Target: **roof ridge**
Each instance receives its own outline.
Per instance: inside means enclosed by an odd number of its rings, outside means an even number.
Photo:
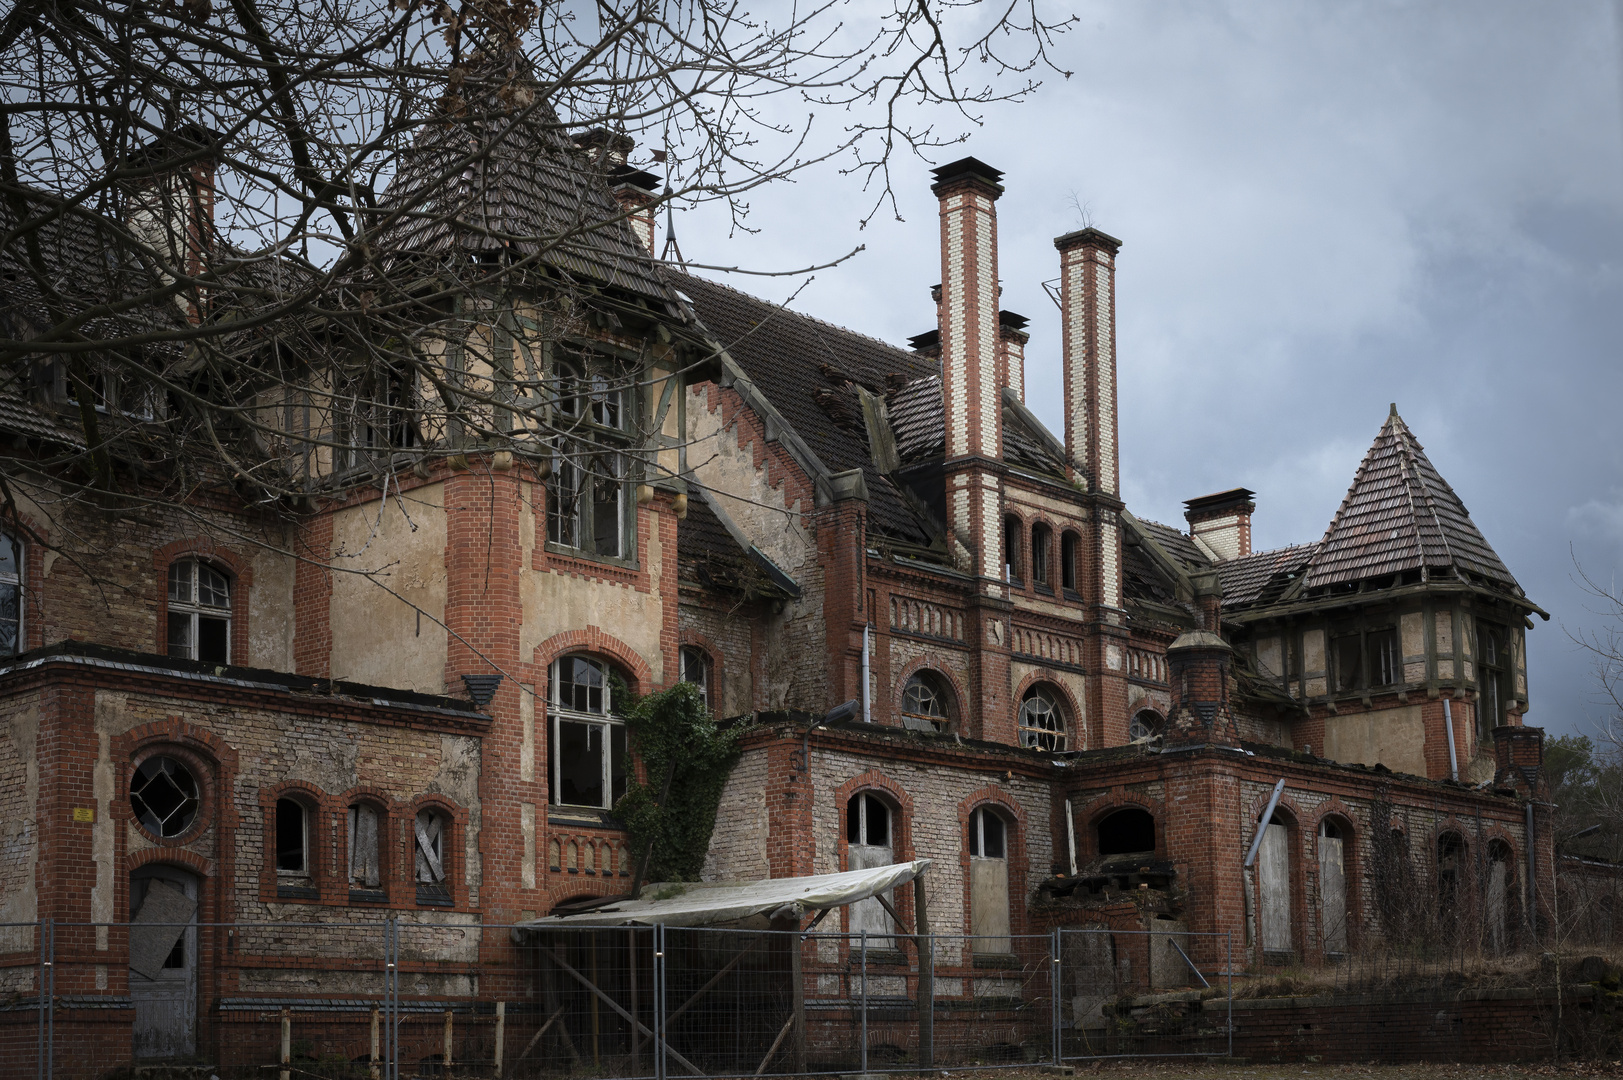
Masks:
[[[699,280],[717,288],[723,289],[759,303],[767,305],[805,320],[853,337],[879,345],[919,362],[929,363],[928,358],[884,340],[817,317],[789,306],[788,302],[779,303],[747,292],[734,286],[689,272],[684,274],[686,278]]]
[[[1424,456],[1423,449],[1394,409],[1387,423],[1392,426],[1400,451],[1400,461],[1407,472],[1412,465],[1415,483],[1419,488],[1425,501],[1425,512],[1429,514],[1450,565],[1455,562],[1455,554],[1446,529],[1437,512],[1436,500],[1415,458]],[[1415,537],[1417,550],[1423,568],[1426,563],[1425,546],[1417,524]],[[1406,483],[1412,510],[1418,518],[1418,511],[1413,510],[1414,497],[1412,487]]]

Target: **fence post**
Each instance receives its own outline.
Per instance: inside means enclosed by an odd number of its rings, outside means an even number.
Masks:
[[[505,1001],[498,1001],[495,1005],[495,1020],[494,1077],[498,1080],[502,1077],[505,1032]]]
[[[380,1073],[380,1011],[378,1007],[374,1007],[371,1014],[369,1073],[370,1080],[381,1080]]]
[[[664,1051],[666,1034],[665,1027],[666,1005],[665,996],[666,985],[665,974],[665,926],[658,923],[653,929],[653,1044],[654,1072],[655,1080],[664,1080],[666,1064]]]
[[[54,1077],[54,1038],[55,982],[54,963],[55,941],[55,919],[51,918],[46,920],[47,932],[47,957],[45,966],[46,984],[46,1017],[47,1015],[45,1065],[47,1078]]]
[[[399,954],[398,931],[398,916],[385,920],[386,980],[385,986],[387,1074],[390,1080],[399,1080],[398,1043],[398,1033],[400,1006],[398,997],[399,975],[398,966]]]
[[[1062,939],[1060,930],[1057,926],[1051,933],[1051,960],[1049,978],[1050,985],[1053,1062],[1056,1067],[1062,1065],[1062,1012],[1060,1000],[1061,994]]]
[[[868,1073],[868,993],[867,970],[867,932],[865,928],[861,933],[860,947],[861,951],[860,977],[861,981],[860,1001],[861,1005],[861,1051],[860,1055],[861,1073],[865,1075]]]
[[[1232,959],[1232,931],[1225,931],[1226,949],[1228,1030],[1228,1057],[1233,1058],[1234,1029],[1233,1014],[1233,982]]]
[[[280,1049],[279,1060],[281,1065],[280,1080],[290,1080],[291,1038],[291,1026],[290,1009],[285,1006],[281,1009],[280,1030]]]

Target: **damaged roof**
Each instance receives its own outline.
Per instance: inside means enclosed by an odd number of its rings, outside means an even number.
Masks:
[[[1223,591],[1223,606],[1228,609],[1276,602],[1288,588],[1299,580],[1320,545],[1317,541],[1253,554],[1217,564],[1216,568]]]
[[[869,492],[869,524],[876,532],[927,546],[937,532],[923,510],[874,461],[857,387],[882,398],[890,385],[902,385],[937,374],[936,362],[883,342],[801,314],[718,283],[674,271],[666,271],[672,284],[687,296],[703,324],[798,433],[825,467],[834,473],[861,467]]]
[[[1397,413],[1396,404],[1363,460],[1348,491],[1308,568],[1306,587],[1312,589],[1418,569],[1451,571],[1464,579],[1481,578],[1521,594],[1514,578],[1473,522],[1461,500],[1428,460],[1420,444]]]
[[[448,113],[424,125],[380,202],[378,249],[416,254],[477,256],[510,250],[539,260],[569,276],[660,299],[678,311],[673,293],[610,190],[610,173],[594,165],[591,153],[573,145],[551,107],[533,97],[540,91],[532,75],[517,62],[487,63],[465,76]]]

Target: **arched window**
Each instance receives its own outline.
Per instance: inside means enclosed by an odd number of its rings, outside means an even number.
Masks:
[[[1020,746],[1050,751],[1063,751],[1067,749],[1067,739],[1065,718],[1058,694],[1050,687],[1039,683],[1028,690],[1021,702],[1018,719]]]
[[[1152,853],[1155,849],[1155,823],[1153,815],[1143,808],[1130,806],[1112,812],[1098,822],[1097,835],[1099,854],[1103,856]]]
[[[1051,588],[1051,575],[1050,570],[1052,533],[1047,525],[1038,524],[1033,526],[1031,536],[1031,578],[1034,585],[1046,590]]]
[[[309,821],[312,816],[302,802],[293,798],[283,797],[277,800],[275,807],[276,869],[280,878],[306,879],[309,875]]]
[[[848,870],[868,869],[891,865],[894,861],[892,810],[888,803],[872,792],[860,792],[849,800],[846,811],[846,825]],[[888,935],[895,930],[893,921],[877,899],[868,898],[849,906],[850,932]],[[870,938],[870,947],[894,948],[891,938],[884,937],[877,944]],[[894,906],[893,893],[885,893],[885,900]]]
[[[928,671],[918,671],[911,676],[904,687],[902,703],[902,715],[904,726],[914,730],[929,732],[939,732],[947,727],[949,720],[949,695],[942,680],[936,673]]]
[[[349,888],[353,891],[365,891],[378,889],[383,881],[380,836],[383,832],[382,815],[377,807],[367,802],[359,802],[348,806],[348,874]]]
[[[1437,907],[1438,925],[1449,941],[1457,931],[1460,916],[1462,879],[1465,868],[1465,846],[1462,836],[1453,832],[1444,832],[1437,839]]]
[[[625,793],[627,772],[626,732],[622,721],[615,713],[614,688],[609,666],[588,656],[570,655],[555,659],[549,670],[549,697],[552,775],[551,796],[555,804],[609,809]]]
[[[1321,824],[1318,843],[1320,913],[1322,945],[1325,954],[1342,955],[1347,952],[1347,894],[1345,868],[1346,842],[1350,838],[1345,825],[1326,817]]]
[[[679,652],[679,677],[681,681],[695,684],[706,707],[710,709],[710,683],[712,666],[709,655],[702,649],[695,646],[683,646]]]
[[[445,811],[435,808],[425,808],[416,815],[414,823],[415,847],[415,877],[418,903],[445,907],[452,903],[449,876],[451,818]]]
[[[967,839],[970,858],[970,892],[972,951],[976,953],[1007,954],[1011,951],[1007,840],[1008,825],[998,813],[988,807],[979,807],[970,814]]]
[[[168,573],[168,656],[217,663],[230,663],[231,613],[231,584],[227,576],[211,565],[196,559],[182,559],[171,564]]]
[[[1148,741],[1160,733],[1162,718],[1152,710],[1145,709],[1136,712],[1130,721],[1129,730],[1129,738],[1131,742],[1138,743]]]
[[[1062,535],[1061,554],[1061,578],[1062,588],[1068,593],[1075,594],[1078,590],[1078,558],[1080,547],[1080,538],[1075,532],[1067,532]]]
[[[1260,892],[1259,917],[1262,948],[1265,954],[1287,955],[1293,950],[1291,873],[1288,826],[1284,818],[1276,813],[1266,825],[1257,863]]]
[[[9,535],[0,532],[0,657],[13,656],[23,651],[22,622],[22,569],[24,565],[22,543]]]
[[[164,838],[179,837],[189,830],[200,809],[199,787],[191,772],[182,762],[168,756],[154,756],[146,759],[135,771],[130,784],[131,806],[138,822],[152,835]]]
[[[1007,582],[1019,584],[1022,578],[1021,561],[1020,557],[1022,549],[1022,531],[1020,519],[1013,515],[1007,515],[1004,520],[1005,577]]]

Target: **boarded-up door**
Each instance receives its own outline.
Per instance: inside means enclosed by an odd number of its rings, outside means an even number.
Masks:
[[[131,876],[130,991],[134,1013],[133,1052],[137,1058],[179,1058],[194,1055],[197,988],[197,951],[196,914],[198,883],[196,876],[170,866],[148,866],[137,871]]]
[[[1496,851],[1490,864],[1486,908],[1488,936],[1491,952],[1496,955],[1507,951],[1508,940],[1507,908],[1508,870],[1506,861],[1498,857]]]
[[[1261,942],[1265,952],[1289,952],[1292,948],[1291,919],[1291,894],[1288,833],[1286,827],[1275,821],[1266,827],[1259,857]]]
[[[862,793],[852,798],[847,810],[848,870],[876,868],[891,865],[894,860],[889,806],[872,794]],[[871,935],[889,935],[895,929],[893,921],[877,899],[868,898],[851,905],[849,912],[849,930],[853,933],[867,932]],[[870,936],[869,948],[896,948],[894,940],[886,936],[875,940]],[[894,907],[894,892],[884,894],[885,901]]]
[[[1345,954],[1347,946],[1346,888],[1344,866],[1344,843],[1333,824],[1326,822],[1319,838],[1319,878],[1321,909],[1321,925],[1324,951],[1329,954]]]
[[[1011,952],[1006,824],[994,811],[983,807],[973,811],[969,822],[970,883],[972,951],[985,954],[1007,954]]]

